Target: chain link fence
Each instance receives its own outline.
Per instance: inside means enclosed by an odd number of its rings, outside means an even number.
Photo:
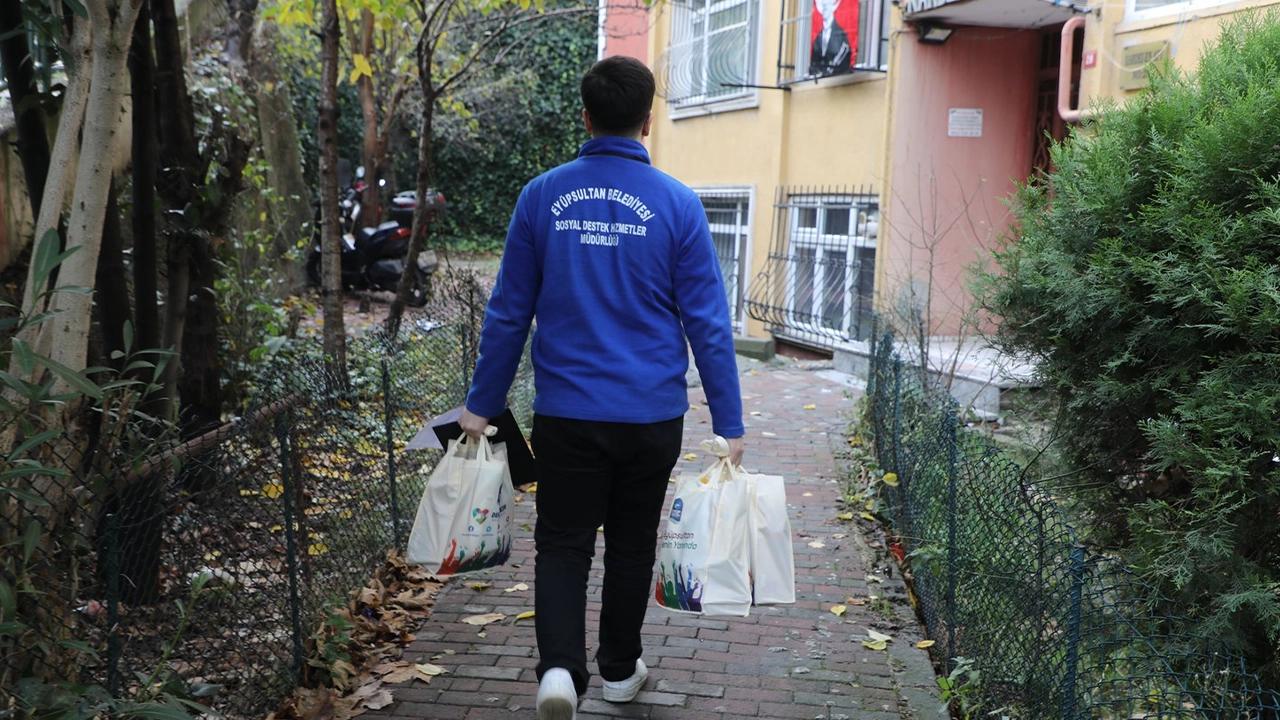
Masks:
[[[1143,602],[1152,592],[1127,573],[1120,559],[1083,547],[1054,496],[986,437],[963,428],[958,405],[920,366],[905,362],[895,349],[893,334],[885,334],[873,345],[867,409],[878,464],[898,478],[879,488],[892,531],[909,559],[914,589],[931,638],[936,659],[946,674],[960,667],[955,690],[962,717],[993,716],[1025,720],[1240,719],[1273,720],[1280,716],[1280,696],[1262,687],[1237,656],[1195,644],[1179,634],[1180,619],[1145,612]]]
[[[262,717],[306,676],[312,636],[332,611],[366,583],[389,549],[404,545],[426,480],[440,451],[406,451],[405,445],[428,419],[461,403],[470,381],[489,287],[471,273],[447,273],[438,281],[434,303],[407,318],[394,338],[379,330],[349,341],[346,380],[327,370],[317,342],[300,341],[285,349],[257,382],[251,410],[213,431],[180,442],[126,407],[100,409],[92,425],[64,441],[52,471],[34,475],[5,501],[0,526],[0,717],[25,715],[24,708],[62,706],[55,694],[131,699],[156,696],[157,690],[196,700],[228,718]],[[512,410],[528,427],[533,377],[526,357],[511,393]],[[92,451],[93,435],[122,427],[110,458]]]

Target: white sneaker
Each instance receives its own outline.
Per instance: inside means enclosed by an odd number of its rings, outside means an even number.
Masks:
[[[603,686],[603,698],[607,701],[613,703],[627,703],[633,701],[644,685],[648,676],[648,669],[641,659],[637,659],[635,672],[630,678],[619,681],[604,681]]]
[[[576,716],[576,709],[578,697],[572,677],[568,671],[562,668],[552,668],[545,672],[541,680],[537,698],[537,720],[574,720]]]

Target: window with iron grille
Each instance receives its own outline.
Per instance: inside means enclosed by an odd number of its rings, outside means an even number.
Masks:
[[[704,208],[723,277],[731,316],[736,326],[741,327],[745,319],[744,311],[750,225],[750,191],[745,189],[698,189],[698,193]]]
[[[750,316],[764,322],[778,336],[818,347],[830,347],[841,342],[864,339],[870,331],[874,300],[874,280],[879,217],[878,195],[869,188],[780,188],[775,206],[774,237],[765,269],[754,279],[747,304]]]
[[[826,77],[883,71],[887,69],[889,30],[889,0],[783,0],[782,35],[778,63],[778,84]]]
[[[758,12],[759,0],[676,0],[672,3],[671,30],[665,82],[667,103],[675,108],[705,104],[753,94],[753,89],[746,87],[756,83]]]

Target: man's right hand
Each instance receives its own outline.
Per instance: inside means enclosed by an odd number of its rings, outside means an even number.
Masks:
[[[727,439],[729,450],[729,460],[734,467],[740,467],[745,451],[745,444],[743,436],[737,438]]]

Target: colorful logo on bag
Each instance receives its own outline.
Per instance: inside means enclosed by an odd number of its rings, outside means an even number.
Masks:
[[[673,503],[670,518],[670,522],[680,522],[683,510],[683,502],[681,498],[676,498]]]
[[[660,564],[658,576],[655,583],[655,600],[660,607],[691,612],[702,612],[703,585],[695,576],[691,569],[675,564],[669,566]]]
[[[490,510],[486,508],[474,508],[472,512],[472,516],[476,523],[482,525],[486,522],[490,514]]]

